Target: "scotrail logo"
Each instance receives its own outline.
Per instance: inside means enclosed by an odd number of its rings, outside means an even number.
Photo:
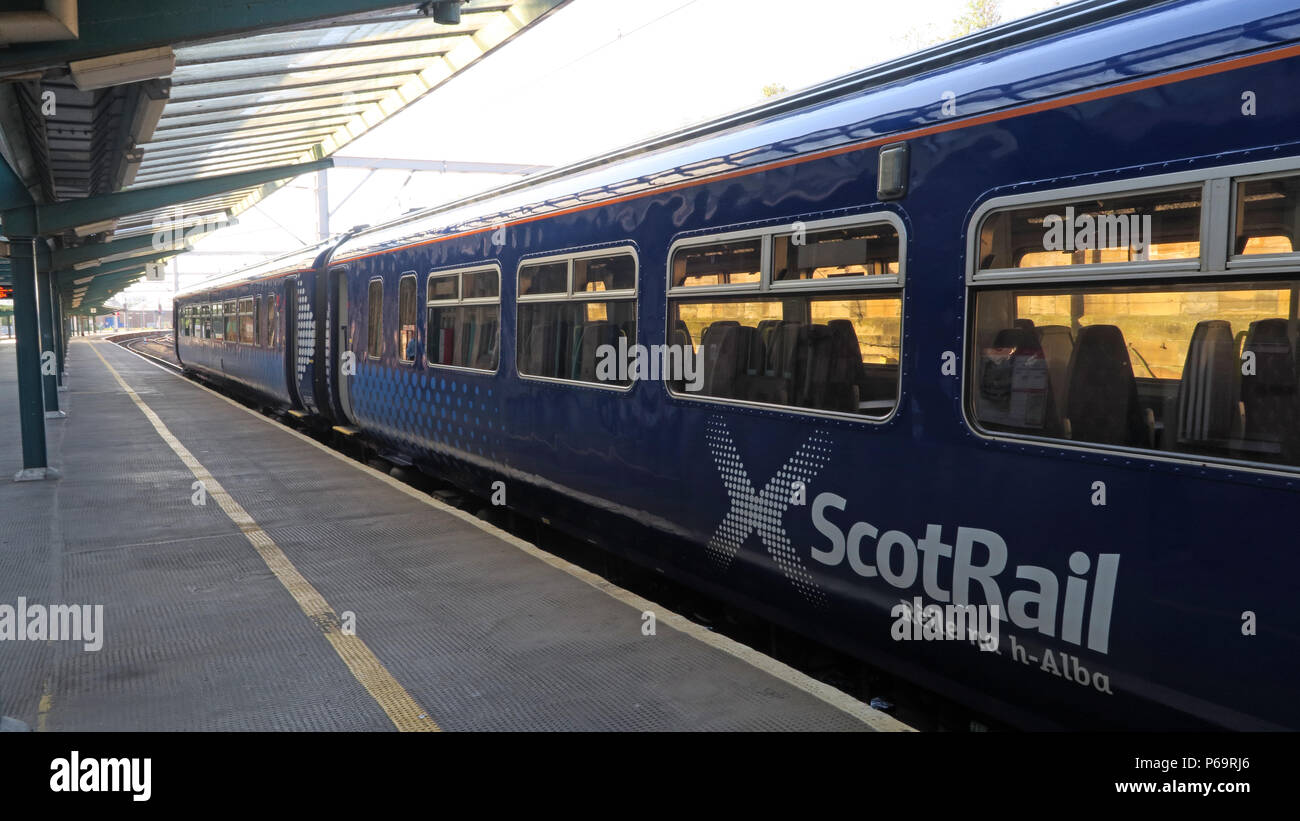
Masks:
[[[812,434],[764,486],[761,492],[755,492],[754,484],[725,422],[714,416],[706,425],[706,439],[730,500],[730,510],[707,544],[707,554],[725,571],[750,535],[756,531],[769,554],[785,576],[806,600],[819,605],[825,603],[825,596],[795,550],[784,526],[784,515],[792,504],[802,504],[807,486],[830,459],[831,439],[819,433]]]
[[[810,506],[814,528],[825,537],[824,546],[813,546],[811,558],[824,565],[837,568],[847,564],[859,577],[879,579],[897,590],[910,590],[919,584],[929,600],[963,606],[981,599],[995,608],[992,615],[1017,627],[1104,654],[1108,652],[1111,618],[1121,555],[1101,552],[1094,557],[1080,550],[1069,555],[1064,583],[1055,568],[1032,565],[1011,565],[1009,548],[1000,534],[986,529],[958,526],[946,542],[942,525],[926,523],[924,535],[916,539],[900,530],[879,527],[867,521],[846,522],[838,515],[846,511],[847,499],[829,491],[818,494]],[[1013,588],[1004,598],[1004,585]]]

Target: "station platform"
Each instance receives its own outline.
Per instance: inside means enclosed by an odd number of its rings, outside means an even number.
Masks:
[[[61,479],[18,483],[9,478],[21,465],[13,344],[0,344],[0,418],[10,422],[0,444],[0,603],[103,605],[100,650],[72,641],[0,640],[0,712],[42,731],[299,730],[307,731],[710,730],[908,730],[906,726],[847,695],[639,597],[106,341],[76,338],[69,347],[65,419],[47,422],[50,465],[62,471]],[[642,635],[642,612],[655,612],[656,634]]]

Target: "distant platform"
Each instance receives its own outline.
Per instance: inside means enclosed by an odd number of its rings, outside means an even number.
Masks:
[[[77,338],[68,354],[68,391],[60,395],[69,418],[47,422],[51,466],[63,471],[59,480],[0,484],[0,605],[103,605],[98,651],[86,650],[84,641],[0,640],[0,712],[41,730],[908,730],[903,724],[766,656],[698,626],[106,341]],[[11,435],[0,442],[0,462],[10,474],[21,467],[13,345],[0,347],[0,418],[10,420]],[[642,613],[655,612],[655,635],[643,635]]]

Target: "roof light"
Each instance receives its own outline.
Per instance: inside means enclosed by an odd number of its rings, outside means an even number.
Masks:
[[[79,61],[73,61],[68,64],[73,81],[79,90],[85,91],[171,76],[175,68],[175,56],[170,46],[165,46]]]
[[[77,237],[82,238],[114,230],[117,223],[117,218],[108,219],[82,225],[74,228],[74,232]]]
[[[460,6],[466,0],[437,0],[434,2],[426,3],[422,10],[424,14],[431,15],[436,23],[447,25],[455,25],[461,23]]]

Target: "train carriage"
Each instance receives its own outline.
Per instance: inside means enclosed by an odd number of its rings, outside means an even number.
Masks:
[[[1298,619],[1290,603],[1290,515],[1300,490],[1300,252],[1294,247],[1300,216],[1300,13],[1281,1],[1167,3],[945,62],[930,53],[872,83],[800,106],[777,105],[731,128],[582,166],[365,231],[185,295],[179,301],[178,352],[184,366],[361,433],[388,458],[448,477],[485,498],[503,481],[509,506],[1022,727],[1297,728]],[[996,608],[997,642],[916,640],[898,621],[933,604]]]

